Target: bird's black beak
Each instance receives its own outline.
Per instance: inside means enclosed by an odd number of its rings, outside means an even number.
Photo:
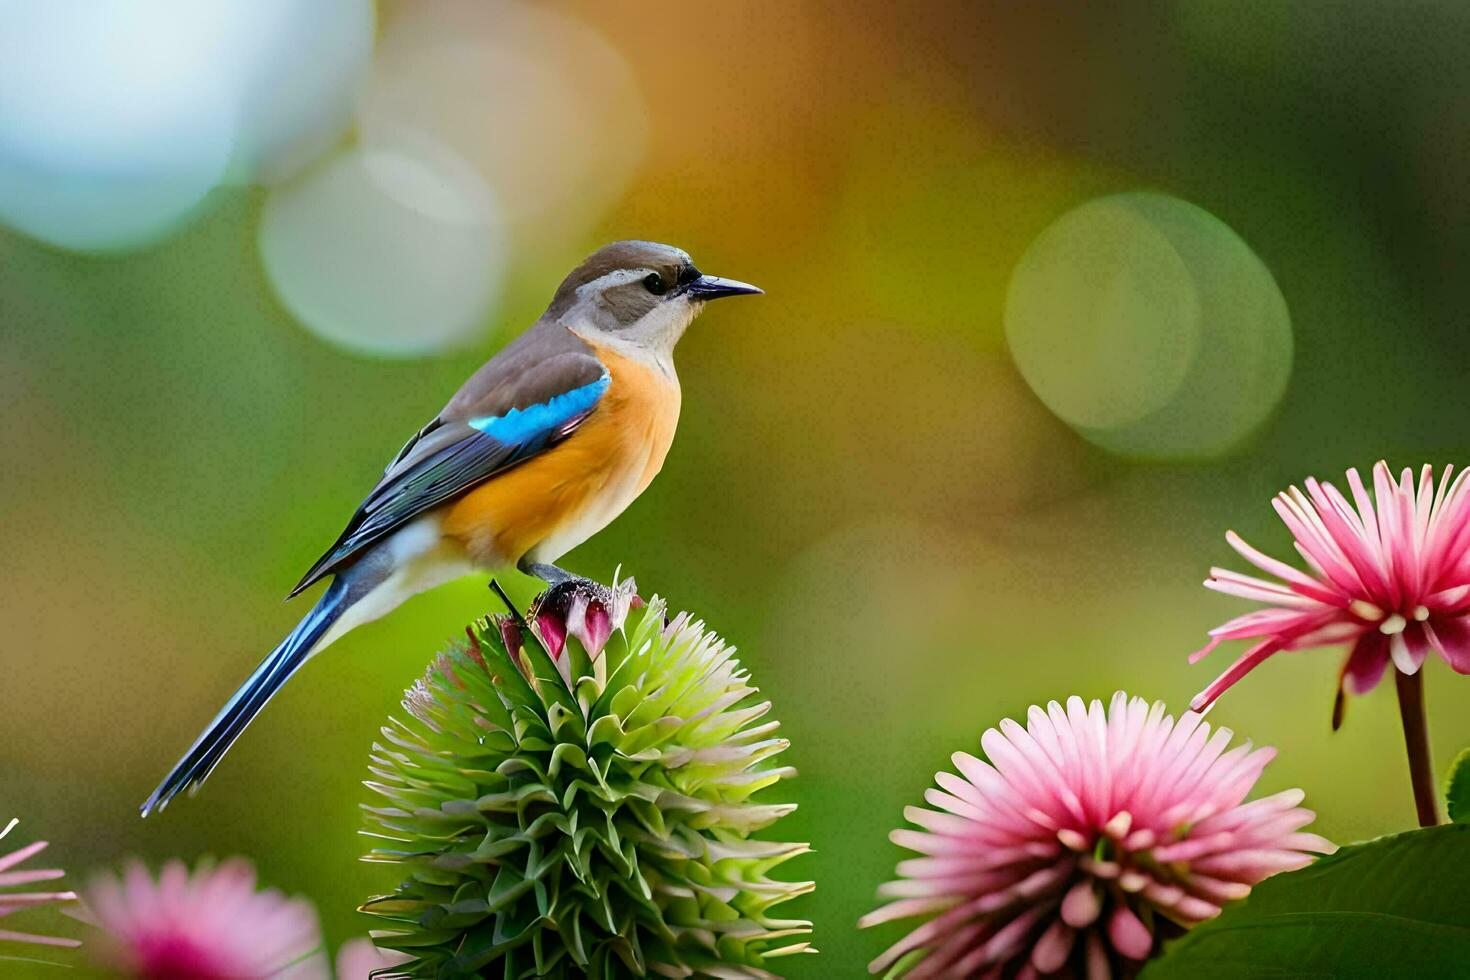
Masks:
[[[735,280],[707,275],[702,275],[687,285],[686,292],[691,300],[704,301],[725,297],[742,295],[763,294],[763,290],[755,286]]]

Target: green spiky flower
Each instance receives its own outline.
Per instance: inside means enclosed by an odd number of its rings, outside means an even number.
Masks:
[[[633,586],[626,581],[609,602],[582,602],[560,632],[502,618],[483,620],[468,632],[472,642],[444,652],[403,700],[414,722],[391,720],[373,754],[371,787],[391,804],[368,808],[369,833],[386,841],[366,858],[403,864],[408,876],[395,893],[366,902],[362,909],[395,923],[374,936],[379,944],[417,957],[399,969],[413,976],[572,977],[628,976],[770,978],[767,960],[809,950],[810,922],[773,918],[772,908],[812,889],[812,883],[774,880],[769,873],[808,846],[752,838],[795,806],[753,801],[753,795],[794,772],[769,761],[787,747],[761,701],[728,646],[684,613],[665,626],[665,605],[656,598],[624,625]],[[605,616],[613,632],[581,627]],[[561,650],[549,654],[539,635]]]

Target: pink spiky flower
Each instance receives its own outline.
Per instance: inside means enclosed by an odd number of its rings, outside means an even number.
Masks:
[[[215,866],[200,866],[192,874],[181,860],[166,863],[156,881],[142,862],[131,862],[120,876],[100,874],[83,895],[88,918],[106,934],[98,943],[100,956],[114,972],[141,980],[188,977],[203,980],[276,977],[326,978],[331,975],[324,956],[317,953],[321,945],[317,915],[309,901],[287,897],[273,889],[258,891],[251,863],[236,857]]]
[[[980,738],[989,763],[962,752],[952,756],[959,773],[941,772],[924,798],[934,809],[908,807],[904,817],[922,829],[897,829],[891,840],[921,855],[898,864],[899,879],[879,889],[891,902],[860,920],[863,927],[916,916],[928,919],[869,965],[873,973],[889,970],[912,979],[1066,974],[1101,978],[1132,970],[1158,948],[1159,939],[1219,913],[1222,903],[1248,895],[1251,886],[1273,873],[1303,866],[1333,845],[1300,829],[1313,820],[1298,789],[1243,803],[1274,751],[1243,744],[1227,751],[1232,732],[1211,727],[1193,712],[1175,722],[1162,705],[1119,693],[1106,710],[1098,699],[1086,704],[1079,698],[1029,709],[1026,727],[1008,719]]]
[[[0,857],[0,919],[25,910],[72,902],[78,897],[71,891],[32,891],[18,892],[11,889],[46,881],[53,881],[64,876],[64,871],[56,869],[17,869],[20,865],[41,852],[48,846],[47,841],[37,841]],[[78,940],[0,928],[0,943],[21,943],[59,947],[74,947],[80,945]],[[6,837],[20,822],[13,817],[0,831],[0,839]]]
[[[1241,639],[1257,641],[1190,704],[1201,710],[1274,653],[1340,644],[1352,644],[1341,669],[1334,727],[1341,723],[1344,690],[1360,695],[1377,686],[1390,662],[1404,675],[1416,675],[1432,649],[1458,673],[1470,673],[1470,487],[1465,470],[1452,480],[1453,468],[1447,466],[1436,488],[1431,466],[1423,466],[1416,489],[1411,471],[1405,468],[1396,484],[1385,461],[1374,466],[1372,495],[1354,468],[1346,472],[1353,504],[1332,484],[1306,479],[1306,494],[1294,486],[1274,499],[1273,506],[1292,534],[1309,571],[1304,572],[1255,550],[1232,531],[1226,540],[1245,559],[1280,583],[1215,567],[1205,585],[1216,591],[1258,601],[1271,607],[1242,615],[1210,631],[1210,642],[1190,658],[1195,663],[1223,641]]]

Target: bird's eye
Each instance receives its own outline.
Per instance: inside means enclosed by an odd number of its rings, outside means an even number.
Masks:
[[[651,293],[655,295],[663,295],[667,288],[660,274],[655,272],[645,277],[643,281],[646,289]]]

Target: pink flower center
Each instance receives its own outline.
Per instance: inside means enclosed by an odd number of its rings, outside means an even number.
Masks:
[[[140,975],[151,980],[239,980],[242,976],[237,968],[232,970],[211,951],[190,937],[170,933],[156,936],[140,937],[135,948],[135,955]]]

